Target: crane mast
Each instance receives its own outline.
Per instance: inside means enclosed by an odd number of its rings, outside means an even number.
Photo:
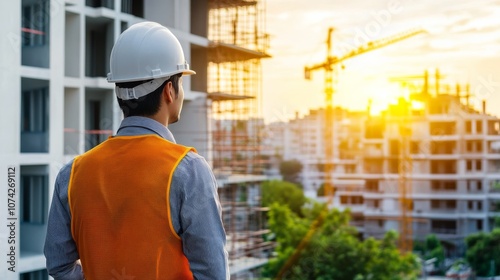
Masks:
[[[332,45],[331,41],[334,28],[329,28],[326,44],[327,46],[327,55],[325,61],[304,68],[305,79],[312,79],[312,71],[324,70],[325,116],[325,129],[324,134],[325,156],[325,163],[324,167],[325,177],[324,188],[325,194],[328,198],[328,205],[331,201],[334,193],[333,179],[334,161],[334,138],[333,134],[334,124],[334,113],[333,102],[335,71],[335,67],[344,61],[370,51],[378,49],[395,43],[425,32],[423,29],[412,29],[395,35],[372,41],[360,46],[341,56],[335,56],[331,53],[332,49]],[[412,239],[411,201],[409,197],[409,193],[411,185],[408,174],[408,166],[412,165],[411,158],[408,153],[410,133],[407,128],[401,127],[401,144],[399,174],[399,194],[401,211],[400,232],[400,250],[406,252],[412,250],[411,245],[408,241]]]
[[[324,62],[310,66],[304,68],[305,79],[312,79],[311,72],[318,70],[325,70],[324,86],[325,100],[325,136],[324,140],[325,150],[325,178],[324,189],[325,193],[328,197],[328,201],[327,205],[312,224],[312,225],[293,253],[279,271],[276,279],[281,279],[286,271],[288,271],[297,260],[301,252],[307,245],[313,236],[316,229],[321,226],[328,207],[333,197],[334,191],[332,181],[332,177],[334,153],[333,132],[334,116],[333,103],[335,67],[345,60],[362,54],[397,42],[425,32],[423,29],[414,29],[389,37],[369,42],[364,45],[360,46],[340,57],[332,56],[332,46],[331,41],[334,28],[330,27],[328,30],[328,34],[326,42],[327,46],[327,56]],[[407,176],[401,176],[401,180],[406,182]],[[405,193],[401,194],[399,196],[405,196]],[[406,186],[406,183],[401,185]],[[403,217],[407,212],[405,211]]]

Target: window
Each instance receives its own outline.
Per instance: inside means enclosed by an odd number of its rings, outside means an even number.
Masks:
[[[440,206],[440,204],[438,200],[431,200],[431,208],[439,208]]]
[[[112,0],[86,0],[86,6],[95,7],[93,8],[101,7],[105,7],[111,9],[115,8],[114,7],[114,1]]]
[[[473,142],[471,141],[467,141],[466,144],[466,151],[468,152],[472,152],[473,150]]]
[[[367,180],[366,183],[366,190],[370,192],[378,192],[378,181],[374,180]]]
[[[128,23],[123,21],[121,21],[121,32],[124,32],[128,27]]]
[[[349,174],[351,174],[355,173],[356,169],[356,166],[354,165],[345,165],[345,172]]]
[[[49,17],[50,13],[49,2],[48,0],[38,0],[33,3],[22,7],[22,47],[44,46],[48,43]]]
[[[483,146],[482,141],[476,141],[476,150],[474,151],[478,152],[482,152],[483,150]]]
[[[466,171],[472,171],[472,162],[471,160],[467,160],[466,163]]]
[[[355,196],[351,197],[351,204],[363,204],[363,197],[359,196]]]
[[[456,181],[447,181],[443,183],[443,186],[444,190],[451,191],[456,191]]]
[[[431,181],[431,189],[434,191],[456,191],[456,181]]]
[[[48,87],[35,89],[22,92],[21,101],[21,152],[26,153],[44,153],[48,152],[49,140],[48,134],[49,124],[49,110]]]
[[[410,153],[413,154],[420,154],[421,150],[420,149],[420,141],[411,141],[410,144]]]
[[[455,220],[431,220],[431,229],[434,233],[451,234],[456,234],[457,225]]]
[[[466,121],[465,124],[466,129],[465,129],[467,134],[471,134],[472,130],[471,121]]]
[[[482,171],[482,162],[481,160],[477,160],[476,163],[476,171]]]
[[[340,199],[341,204],[349,204],[348,201],[348,197],[346,196],[341,196]]]
[[[391,173],[398,173],[399,171],[399,160],[389,160],[389,164],[388,168],[389,168],[388,172]]]
[[[482,132],[482,121],[480,120],[479,119],[476,123],[476,130],[478,134],[481,134]]]
[[[389,145],[390,143],[389,150],[389,154],[392,155],[399,155],[400,153],[400,141],[398,140],[390,140]]]
[[[482,230],[483,228],[483,221],[481,220],[477,220],[477,230]]]
[[[122,0],[122,12],[134,15],[138,17],[143,17],[144,9],[144,1],[142,0]]]
[[[33,271],[24,273],[21,273],[19,277],[20,280],[43,280],[48,279],[48,274],[46,269],[42,269],[42,270]]]
[[[20,210],[21,222],[27,223],[31,223],[42,224],[46,222],[47,210],[48,177],[45,175],[21,175],[21,206]]]
[[[21,119],[22,126],[21,128],[22,132],[46,132],[48,128],[48,88],[34,89],[36,90],[24,91],[22,94],[22,121]]]

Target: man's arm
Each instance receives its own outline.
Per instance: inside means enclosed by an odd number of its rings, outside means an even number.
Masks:
[[[48,221],[47,232],[45,243],[44,252],[46,259],[46,264],[48,272],[56,280],[83,280],[84,276],[79,259],[79,255],[71,233],[71,219],[68,201],[68,184],[70,176],[72,163],[70,163],[62,168],[56,180]]]
[[[210,279],[229,279],[228,256],[224,247],[226,243],[226,237],[221,218],[221,209],[217,193],[217,184],[214,176],[206,160],[199,155],[190,152],[182,161],[175,171],[173,176],[170,195],[172,219],[175,229],[182,240],[183,250],[190,264],[190,268],[195,278],[199,280]]]

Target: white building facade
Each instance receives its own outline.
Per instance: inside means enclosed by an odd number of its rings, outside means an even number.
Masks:
[[[494,227],[495,218],[500,216],[500,118],[475,109],[464,103],[458,93],[423,96],[421,109],[412,110],[405,120],[412,134],[408,140],[409,185],[408,198],[412,201],[407,216],[412,225],[412,236],[414,240],[421,240],[430,234],[436,234],[439,239],[447,241],[449,255],[460,255],[464,250],[464,240],[467,235],[482,231],[489,231]],[[395,113],[403,104],[389,106],[382,116],[373,117],[366,113],[352,114],[344,113],[343,117],[337,117],[334,129],[334,170],[331,177],[335,192],[332,207],[351,209],[353,223],[365,237],[372,236],[380,238],[389,230],[398,230],[402,218],[400,180],[401,117]],[[313,111],[308,116],[292,120],[285,125],[282,144],[270,141],[276,145],[275,150],[283,151],[283,160],[297,159],[304,165],[301,177],[306,195],[316,199],[316,188],[324,182],[325,175],[320,166],[324,148],[322,132],[324,115]],[[322,201],[326,201],[326,197],[318,197]]]
[[[208,116],[210,104],[206,97],[206,78],[207,60],[202,58],[208,45],[207,32],[208,1],[161,0],[21,0],[17,1],[0,1],[0,94],[6,102],[0,112],[0,167],[4,175],[1,185],[3,190],[0,194],[1,219],[4,225],[0,231],[0,251],[3,257],[0,263],[0,279],[48,279],[43,252],[48,211],[58,170],[76,155],[86,151],[104,140],[115,132],[122,118],[122,114],[116,102],[112,84],[107,83],[105,77],[109,70],[109,59],[111,48],[121,32],[131,25],[144,20],[156,21],[168,27],[179,39],[184,49],[186,58],[198,75],[184,78],[185,101],[181,122],[170,127],[176,137],[177,142],[194,147],[211,162]]]

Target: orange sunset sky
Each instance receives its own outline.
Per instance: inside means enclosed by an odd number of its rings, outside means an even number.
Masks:
[[[458,82],[463,85],[469,83],[473,96],[470,102],[480,109],[482,99],[487,101],[487,113],[500,116],[500,0],[460,1],[442,0],[353,0],[349,1],[331,0],[266,0],[266,29],[270,36],[270,53],[273,57],[263,61],[263,91],[262,112],[266,122],[287,120],[298,112],[301,116],[313,108],[318,108],[324,105],[323,80],[323,71],[314,71],[312,80],[304,80],[304,66],[325,61],[327,29],[331,26],[336,28],[332,41],[334,54],[342,55],[336,42],[357,46],[367,38],[374,40],[419,27],[424,28],[427,32],[371,52],[366,53],[348,60],[344,63],[345,69],[339,72],[333,104],[356,110],[364,110],[372,98],[372,113],[376,113],[406,91],[397,83],[389,81],[390,77],[421,75],[427,69],[432,76],[436,68],[445,76],[441,83],[454,85]]]

